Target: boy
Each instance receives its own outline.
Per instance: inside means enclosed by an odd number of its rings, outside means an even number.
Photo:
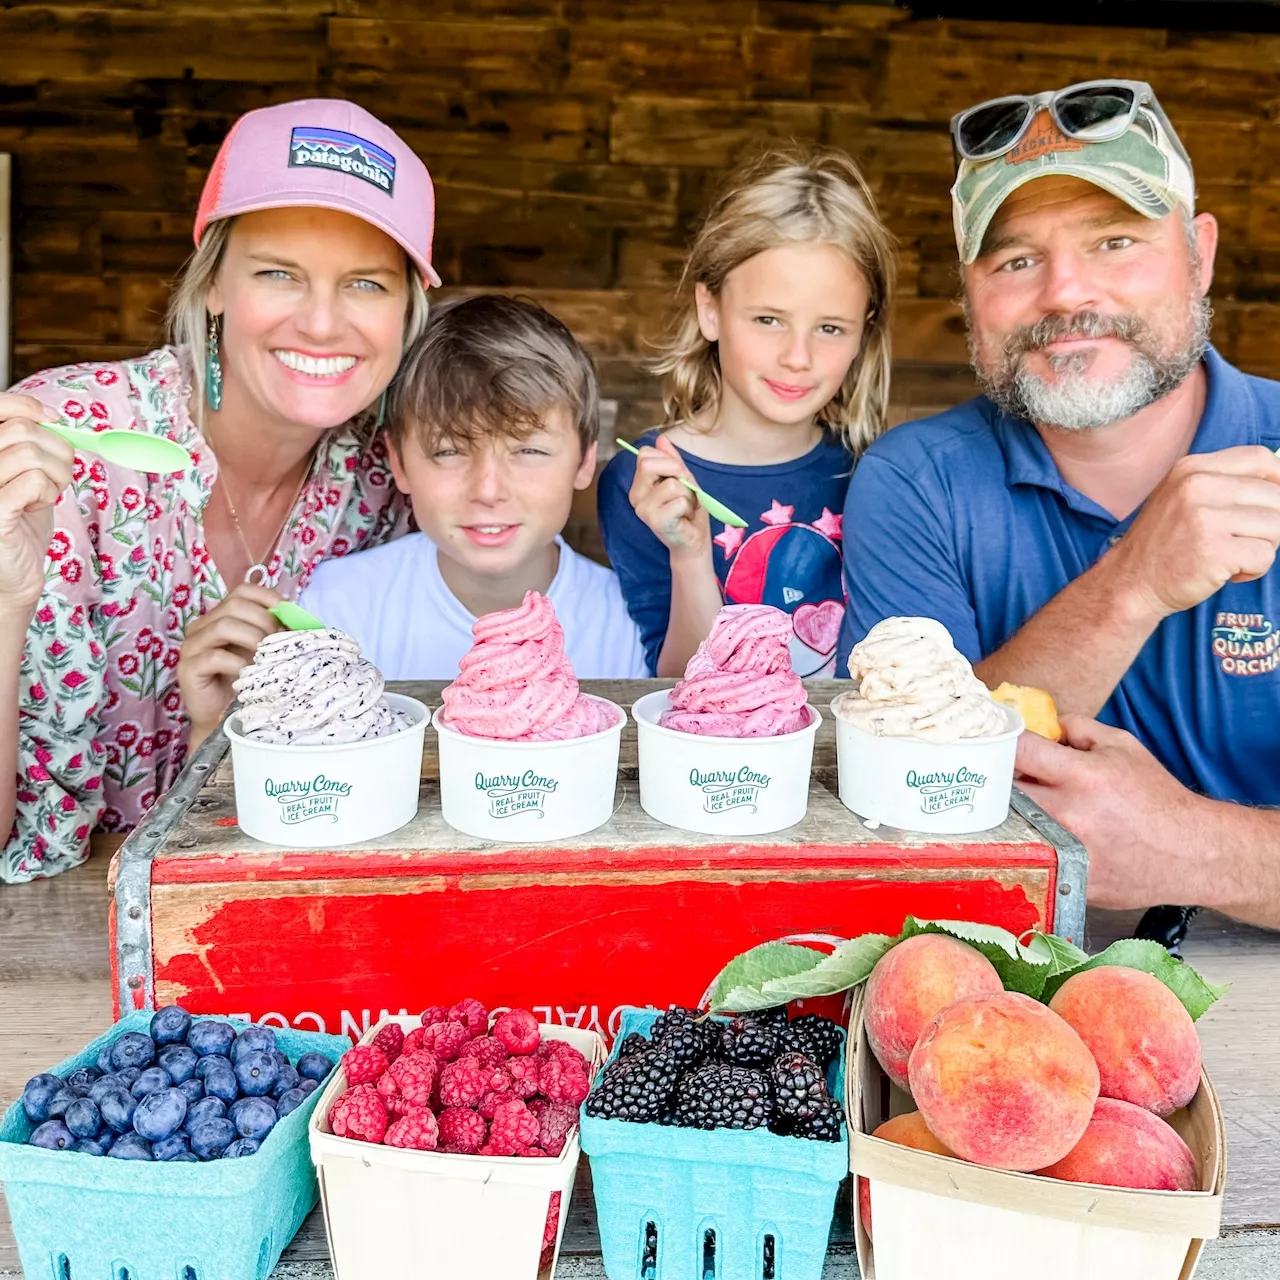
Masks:
[[[389,394],[386,431],[396,486],[410,498],[419,530],[381,547],[320,564],[299,602],[329,624],[350,633],[387,679],[452,679],[473,640],[471,626],[479,615],[518,606],[529,589],[549,597],[564,630],[567,655],[578,678],[639,677],[648,675],[643,649],[613,572],[575,553],[561,538],[575,491],[588,488],[595,474],[599,395],[591,361],[566,327],[546,310],[528,301],[481,295],[435,307],[423,337],[406,353]]]

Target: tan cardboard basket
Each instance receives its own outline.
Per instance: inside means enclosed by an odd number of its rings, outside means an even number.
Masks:
[[[1156,1192],[1080,1184],[987,1168],[890,1143],[869,1135],[885,1120],[915,1108],[909,1095],[890,1084],[869,1048],[863,1025],[864,992],[855,991],[850,1020],[846,1088],[857,1253],[863,1280],[1071,1280],[1192,1280],[1205,1239],[1218,1236],[1226,1168],[1226,1146],[1220,1104],[1207,1073],[1190,1105],[1168,1119],[1196,1157],[1201,1186],[1194,1192]],[[859,1219],[857,1186],[861,1177],[870,1178],[874,1248]]]

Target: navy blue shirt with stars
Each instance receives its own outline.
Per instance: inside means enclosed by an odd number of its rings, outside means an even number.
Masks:
[[[1138,514],[1120,520],[1065,482],[1038,432],[1029,423],[1008,419],[984,396],[926,420],[893,427],[863,457],[846,496],[844,556],[849,607],[840,643],[839,674],[846,675],[848,649],[882,618],[897,615],[934,617],[948,627],[959,650],[975,663],[1003,646],[1023,624],[1121,538]],[[1280,805],[1280,563],[1255,582],[1228,583],[1203,603],[1162,620],[1097,717],[1136,735],[1177,779],[1210,798],[1262,805]],[[1207,399],[1190,452],[1207,453],[1241,445],[1280,446],[1280,383],[1242,374],[1211,349],[1206,353]]]
[[[791,613],[795,632],[790,646],[793,669],[802,676],[833,675],[837,642],[845,609],[841,575],[841,516],[853,463],[850,454],[837,442],[827,438],[801,457],[789,462],[760,466],[731,465],[706,460],[680,449],[681,456],[699,485],[748,522],[747,529],[730,528],[712,519],[714,569],[726,604],[765,603]],[[635,514],[628,496],[635,471],[635,456],[621,451],[606,465],[598,484],[598,513],[605,546],[633,619],[638,625],[651,671],[655,669],[668,626],[671,598],[669,550]],[[653,445],[657,431],[642,436],[636,444]]]

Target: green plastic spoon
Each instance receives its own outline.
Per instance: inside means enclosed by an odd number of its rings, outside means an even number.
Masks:
[[[181,445],[166,438],[128,430],[109,429],[101,432],[51,423],[41,423],[49,430],[80,450],[96,454],[108,461],[136,471],[163,475],[186,470],[192,466],[191,454]]]
[[[748,523],[729,508],[692,482],[681,477],[675,477],[696,496],[697,500],[712,517],[731,527],[746,528]],[[616,438],[616,444],[639,457],[639,449],[621,438]]]
[[[283,601],[268,611],[288,630],[295,631],[326,629],[327,624],[311,613],[292,602]]]

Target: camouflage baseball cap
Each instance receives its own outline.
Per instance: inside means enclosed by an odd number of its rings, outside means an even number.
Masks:
[[[956,239],[962,264],[968,265],[977,258],[990,221],[1010,194],[1037,178],[1056,175],[1077,177],[1109,192],[1149,218],[1162,218],[1179,205],[1195,213],[1195,181],[1188,159],[1168,124],[1146,106],[1141,106],[1128,130],[1117,138],[1095,142],[1064,135],[1047,108],[1039,110],[1024,135],[1012,149],[994,159],[977,161],[962,159],[951,191]]]

